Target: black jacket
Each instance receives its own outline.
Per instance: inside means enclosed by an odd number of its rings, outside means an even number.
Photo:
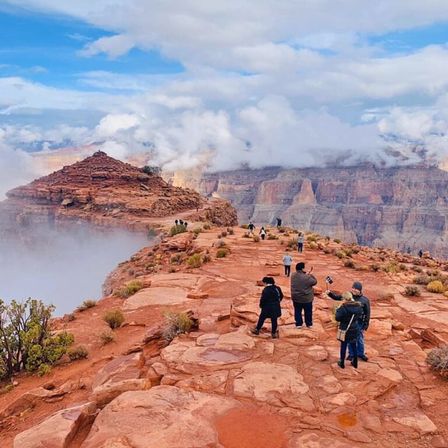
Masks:
[[[346,337],[346,340],[349,341],[356,339],[362,327],[363,323],[362,316],[363,318],[363,312],[361,303],[357,301],[351,302],[346,302],[341,305],[336,311],[336,321],[340,322],[339,328],[343,330],[347,330]],[[349,323],[352,319],[352,324]],[[349,324],[350,326],[347,331]]]
[[[370,318],[370,302],[368,298],[363,295],[359,296],[354,295],[353,298],[362,305],[362,310],[363,314],[362,319],[362,324],[361,329],[363,330],[367,330],[369,326]],[[338,301],[342,301],[342,296],[334,293],[330,291],[327,295],[332,299]]]
[[[283,294],[281,288],[275,285],[268,285],[263,289],[260,301],[260,307],[267,317],[281,317],[281,308],[280,303],[283,298]]]

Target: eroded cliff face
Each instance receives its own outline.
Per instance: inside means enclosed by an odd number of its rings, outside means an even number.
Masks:
[[[39,179],[27,185],[16,188],[7,193],[8,199],[0,203],[0,231],[4,232],[41,224],[62,225],[68,222],[88,222],[101,227],[120,227],[136,230],[146,231],[148,227],[161,222],[164,218],[178,215],[187,220],[209,220],[219,225],[236,225],[236,213],[232,206],[225,201],[215,200],[208,200],[195,191],[170,185],[157,175],[147,174],[141,169],[114,159],[99,151],[85,159]]]
[[[428,250],[436,256],[448,256],[447,239],[448,194],[448,173],[436,168],[406,167],[378,169],[372,166],[363,166],[348,168],[327,168],[291,169],[271,168],[204,174],[198,190],[206,195],[215,195],[229,200],[237,208],[240,222],[252,220],[257,223],[273,223],[276,217],[281,217],[285,224],[362,244],[397,248],[404,251]]]

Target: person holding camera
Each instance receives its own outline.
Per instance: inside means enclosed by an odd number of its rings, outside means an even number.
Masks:
[[[349,356],[346,358],[351,361],[357,356],[357,358],[367,362],[368,358],[365,353],[364,336],[364,332],[368,329],[370,321],[370,302],[368,298],[364,296],[362,291],[363,287],[361,282],[355,281],[352,286],[351,292],[355,301],[360,303],[362,308],[362,316],[360,330],[357,336],[356,352],[352,346],[349,346]],[[341,301],[343,297],[327,289],[327,294],[332,300]]]
[[[341,295],[343,303],[336,311],[335,319],[339,322],[338,339],[341,343],[340,352],[340,358],[338,362],[338,366],[345,369],[345,358],[348,346],[354,354],[351,363],[354,368],[358,368],[357,342],[363,323],[363,314],[361,302],[355,300],[351,292],[346,292]]]
[[[261,329],[267,317],[271,319],[271,328],[272,338],[278,338],[279,336],[277,329],[278,327],[277,320],[281,315],[281,308],[280,303],[283,298],[283,293],[280,287],[276,286],[274,278],[270,277],[264,277],[262,281],[265,286],[262,292],[259,305],[261,309],[261,311],[257,325],[251,332],[252,334],[259,335]]]
[[[313,324],[312,314],[313,310],[313,305],[314,293],[313,286],[317,284],[317,280],[311,273],[313,269],[312,267],[308,274],[304,271],[306,263],[300,262],[296,264],[296,272],[293,273],[291,277],[291,296],[294,308],[294,312],[296,328],[300,329],[303,325],[303,321],[302,312],[304,312],[305,318],[305,323],[308,328],[312,328]]]

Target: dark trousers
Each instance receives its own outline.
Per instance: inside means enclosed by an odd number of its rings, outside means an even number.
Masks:
[[[340,360],[345,360],[347,349],[348,346],[350,354],[352,356],[354,361],[356,357],[357,359],[357,341],[355,338],[354,340],[346,341],[341,341],[340,356]],[[354,355],[351,354],[353,353]]]
[[[271,331],[273,335],[276,334],[278,326],[277,319],[279,318],[267,315],[267,313],[262,310],[260,314],[256,329],[260,331],[266,319],[270,317],[271,321]]]
[[[264,240],[265,238],[265,234],[261,234],[261,239]]]
[[[313,324],[312,318],[313,302],[307,303],[298,303],[293,301],[295,320],[296,326],[302,326],[303,324],[302,311],[304,311],[305,319],[306,326],[311,327]]]
[[[288,278],[290,276],[291,266],[289,265],[284,265],[285,273],[285,274]]]
[[[303,243],[298,243],[298,252],[301,253],[303,252]]]

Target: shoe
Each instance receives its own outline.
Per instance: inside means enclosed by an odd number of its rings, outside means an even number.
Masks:
[[[307,328],[312,329],[313,327],[313,325],[307,325]]]
[[[345,365],[344,360],[339,360],[337,363],[338,366],[343,369],[345,368]]]
[[[356,370],[358,367],[358,358],[354,358],[351,362],[351,364]]]
[[[274,339],[278,339],[279,337],[279,333],[277,330],[277,332],[272,334],[272,338]]]
[[[360,355],[362,356],[358,356],[358,358],[365,362],[369,361],[368,360],[368,357],[365,355]]]
[[[350,355],[348,355],[346,359],[349,361],[352,361],[353,359],[354,358]]]
[[[302,329],[303,327],[303,325],[296,325],[296,329]]]
[[[255,329],[251,329],[250,332],[255,335],[259,335],[260,333],[260,331],[258,329],[254,328]]]

